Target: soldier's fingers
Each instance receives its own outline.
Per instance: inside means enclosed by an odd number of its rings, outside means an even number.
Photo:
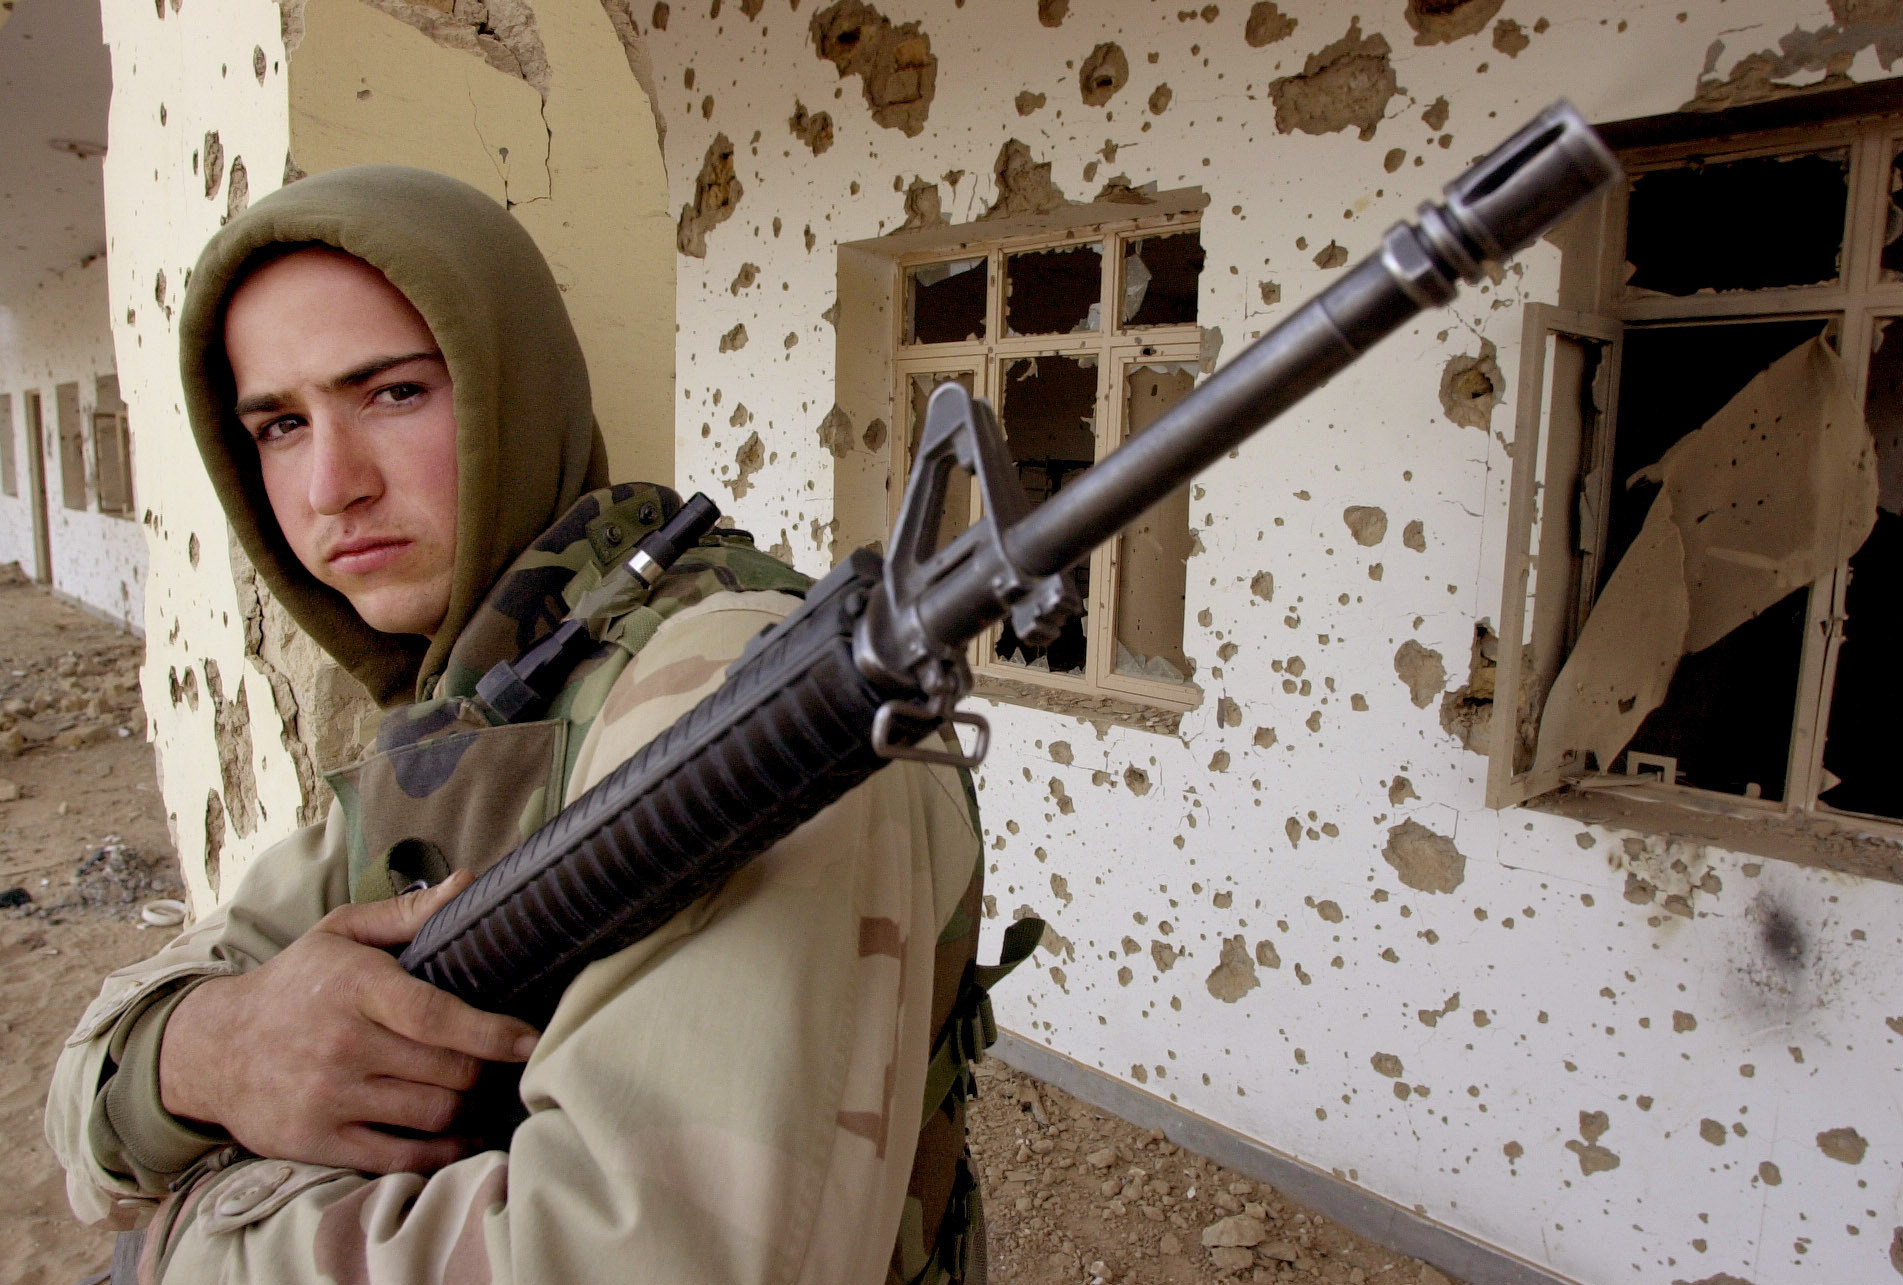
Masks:
[[[476,1009],[446,992],[394,969],[378,978],[363,993],[362,1012],[373,1021],[411,1040],[488,1061],[517,1062],[528,1060],[539,1036],[533,1027],[517,1019]]]
[[[427,919],[474,880],[467,871],[456,871],[438,885],[383,901],[342,906],[326,915],[315,927],[319,930],[334,933],[368,945],[386,948],[409,943]]]
[[[338,1154],[333,1163],[365,1172],[388,1174],[402,1172],[427,1173],[439,1169],[469,1153],[472,1147],[468,1140],[455,1137],[404,1138],[361,1123],[343,1125],[338,1131],[336,1147]]]
[[[437,1086],[379,1077],[365,1083],[353,1097],[358,1106],[358,1122],[380,1126],[393,1126],[429,1135],[441,1135],[451,1128],[461,1107],[462,1094]]]
[[[421,1042],[396,1033],[382,1025],[372,1025],[360,1066],[370,1075],[435,1086],[457,1092],[465,1092],[474,1087],[480,1075],[482,1062],[479,1058],[428,1042]]]

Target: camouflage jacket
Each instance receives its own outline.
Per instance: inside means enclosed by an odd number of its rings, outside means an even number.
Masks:
[[[968,1199],[971,1178],[961,1165],[963,1063],[983,1041],[981,1013],[972,1002],[980,850],[967,783],[951,770],[908,764],[878,774],[644,941],[591,965],[566,992],[520,1082],[526,1117],[504,1150],[481,1151],[434,1173],[379,1176],[255,1157],[166,1114],[158,1102],[157,1053],[164,1020],[192,980],[257,967],[342,901],[386,895],[411,852],[434,849],[455,865],[485,866],[713,690],[751,636],[789,612],[804,581],[729,534],[687,553],[646,605],[617,604],[601,640],[539,723],[491,726],[473,692],[481,673],[540,639],[674,503],[661,489],[620,487],[586,497],[512,567],[458,641],[429,701],[393,713],[371,758],[332,777],[338,797],[326,821],[298,832],[253,862],[234,896],[151,959],[112,975],[64,1049],[48,1102],[48,1137],[67,1169],[69,1198],[81,1218],[129,1224],[149,1218],[140,1279],[314,1281],[642,1280],[692,1282],[941,1280],[961,1247],[938,1235],[940,1219]]]

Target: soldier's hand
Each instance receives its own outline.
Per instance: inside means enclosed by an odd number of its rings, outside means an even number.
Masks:
[[[339,907],[265,965],[251,972],[205,982],[189,993],[168,1018],[159,1058],[160,1101],[174,1116],[216,1124],[250,1150],[262,1156],[381,1172],[430,1172],[468,1152],[470,1140],[447,1134],[485,1061],[524,1062],[536,1043],[536,1030],[514,1018],[483,1012],[404,972],[385,948],[409,942],[429,915],[472,880],[460,871],[437,887],[378,903]],[[396,1126],[423,1136],[398,1136],[376,1126]]]

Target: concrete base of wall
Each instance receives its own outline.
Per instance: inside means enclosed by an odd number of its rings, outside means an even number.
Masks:
[[[1318,1168],[1245,1137],[1131,1085],[1008,1031],[1001,1031],[990,1055],[1135,1125],[1162,1130],[1170,1142],[1211,1159],[1229,1169],[1274,1187],[1278,1192],[1372,1242],[1425,1261],[1469,1285],[1578,1285],[1573,1281],[1495,1247],[1471,1239]]]
[[[58,600],[135,637],[144,639],[144,631],[143,627],[56,588],[49,588],[49,592]]]

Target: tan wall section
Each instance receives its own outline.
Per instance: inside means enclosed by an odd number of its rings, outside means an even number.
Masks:
[[[605,8],[596,0],[541,0],[532,7],[533,27],[510,43],[524,49],[524,76],[510,75],[476,53],[449,46],[360,0],[310,0],[301,8],[303,33],[291,52],[290,97],[295,163],[308,173],[374,160],[415,165],[454,175],[507,203],[549,258],[588,357],[596,404],[616,477],[673,481],[672,389],[674,234],[653,113]],[[530,78],[547,81],[546,102]],[[546,73],[537,75],[536,54],[546,58]]]

